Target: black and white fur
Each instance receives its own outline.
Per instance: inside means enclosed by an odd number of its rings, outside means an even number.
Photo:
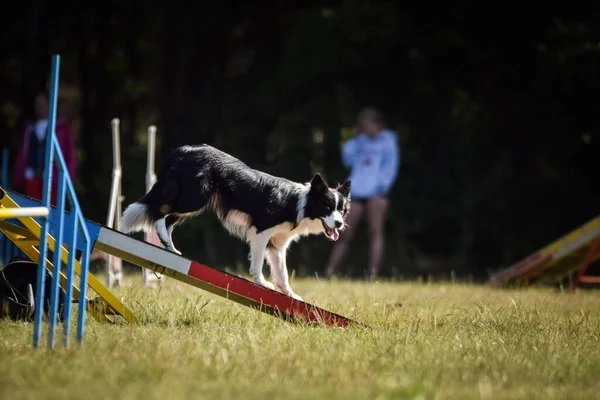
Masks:
[[[171,251],[181,254],[174,246],[172,239],[173,229],[186,218],[196,215],[209,208],[215,213],[226,230],[233,235],[248,243],[250,247],[250,272],[255,283],[271,289],[277,288],[286,295],[302,300],[290,287],[286,262],[286,252],[290,244],[304,235],[323,233],[332,240],[338,240],[340,230],[345,229],[345,219],[349,210],[351,181],[347,181],[336,188],[330,188],[320,175],[316,174],[309,183],[303,184],[276,177],[251,168],[236,158],[209,145],[182,146],[174,150],[159,170],[156,183],[146,195],[125,210],[120,226],[122,232],[148,231],[154,228],[164,246]],[[270,266],[273,284],[265,280],[262,271],[265,256]]]

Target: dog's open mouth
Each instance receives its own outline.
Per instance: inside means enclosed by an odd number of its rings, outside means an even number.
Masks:
[[[322,224],[324,228],[325,233],[328,238],[334,241],[337,241],[339,237],[339,232],[337,229],[328,227],[327,223],[322,219],[321,220]]]

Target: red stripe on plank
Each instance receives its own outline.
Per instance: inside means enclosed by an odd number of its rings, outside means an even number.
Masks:
[[[249,299],[256,303],[256,306],[264,305],[288,313],[297,318],[313,322],[319,322],[329,325],[345,327],[355,322],[344,317],[301,301],[296,300],[290,297],[255,284],[246,280],[220,271],[206,266],[202,264],[192,261],[188,275],[195,278],[203,281]]]

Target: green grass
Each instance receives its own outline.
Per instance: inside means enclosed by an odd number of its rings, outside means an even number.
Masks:
[[[83,347],[33,350],[31,346],[32,324],[0,321],[0,399],[218,399],[232,398],[255,399],[448,399],[515,399],[596,398],[600,392],[600,298],[598,292],[562,293],[543,289],[512,291],[457,284],[317,282],[313,280],[297,280],[293,287],[307,300],[370,325],[372,329],[312,327],[290,324],[171,280],[161,290],[126,288],[114,291],[144,320],[141,328],[124,324],[108,325],[89,320]],[[130,281],[137,284],[142,279],[130,276]]]

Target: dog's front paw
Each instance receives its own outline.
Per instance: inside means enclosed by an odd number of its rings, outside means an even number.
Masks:
[[[257,285],[273,290],[275,290],[275,288],[274,284],[263,279],[264,280],[256,280],[253,282]]]
[[[300,301],[304,301],[302,297],[293,292],[291,292],[291,293],[287,295],[295,299],[296,300]]]
[[[281,288],[281,287],[279,288],[281,292],[282,293],[299,301],[304,301],[303,299],[292,290],[289,288]]]

